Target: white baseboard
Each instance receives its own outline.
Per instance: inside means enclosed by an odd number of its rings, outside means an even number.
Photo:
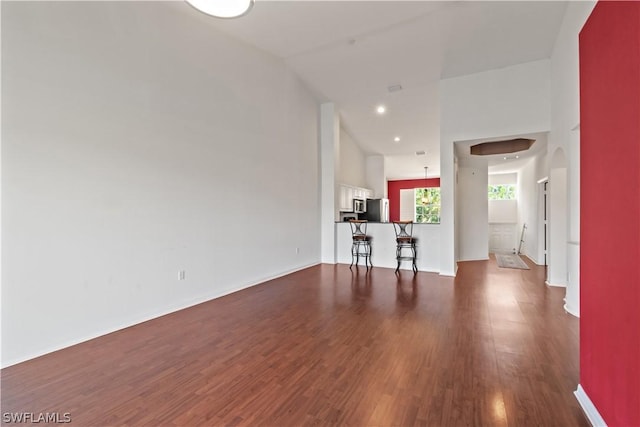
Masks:
[[[395,270],[396,268],[396,263],[391,265],[373,265],[373,267],[368,268],[381,268]],[[413,271],[411,266],[407,262],[398,269],[401,271]],[[439,270],[433,270],[420,268],[418,265],[418,271],[421,272],[432,273],[439,274]],[[365,264],[359,263],[361,264],[354,264],[353,267],[356,268],[356,267],[361,268],[366,268]],[[352,264],[348,263],[340,262],[335,264],[350,266]]]
[[[570,307],[569,307],[567,303],[565,303],[563,309],[564,307],[565,312],[574,316],[575,317],[579,318],[580,316],[578,311],[573,309]]]
[[[549,282],[545,280],[545,284],[548,286],[553,287],[557,287],[566,288],[566,284],[554,284]]]
[[[179,311],[249,288],[271,280],[309,268],[319,264],[318,262],[306,265],[265,277],[259,280],[249,283],[244,284],[238,287],[219,290],[204,296],[195,298],[187,302],[168,308],[163,309],[153,313],[148,313],[140,316],[133,320],[127,321],[117,326],[99,331],[95,333],[64,342],[41,351],[6,361],[2,361],[1,369],[20,363],[91,340],[148,321]]]
[[[486,261],[490,259],[489,257],[482,257],[480,258],[460,259],[456,262],[464,262],[481,261]]]
[[[395,270],[397,266],[395,260],[392,264],[388,262],[383,264],[376,263],[371,267],[368,268],[382,268]],[[421,268],[419,264],[417,267],[419,272],[434,273],[439,274],[440,272],[439,270],[426,268]],[[399,269],[400,270],[412,271],[411,264],[407,262],[403,262]],[[358,264],[354,264],[353,267],[366,267],[363,260]],[[337,262],[336,265],[344,265],[351,266],[351,262]]]
[[[458,268],[456,264],[455,269],[453,272],[444,271],[440,271],[439,274],[441,276],[452,277],[456,277],[457,272]]]
[[[524,256],[534,263],[535,264],[539,266],[542,266],[543,264],[535,259],[531,256],[529,254],[521,253],[520,256]]]
[[[606,423],[591,400],[588,396],[585,391],[579,383],[574,394],[591,425],[595,427],[607,427]]]

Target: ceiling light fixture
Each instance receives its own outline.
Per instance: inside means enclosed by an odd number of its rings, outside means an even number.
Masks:
[[[200,11],[208,15],[218,18],[223,18],[227,19],[240,17],[248,13],[254,4],[254,0],[184,0],[190,5]]]
[[[519,152],[527,150],[535,143],[535,139],[521,138],[515,138],[515,139],[499,141],[487,142],[474,145],[470,147],[470,154],[475,155],[486,155],[507,154]]]
[[[401,137],[398,136],[394,137],[394,142],[400,142],[400,138]]]
[[[428,195],[428,189],[427,191],[428,185],[428,180],[427,176],[428,170],[428,166],[424,166],[425,174],[425,182],[423,190],[423,195],[421,200],[423,205],[428,205],[430,202]]]
[[[378,107],[377,105],[376,112],[379,114],[384,114],[386,111],[386,107],[383,105],[379,105]]]

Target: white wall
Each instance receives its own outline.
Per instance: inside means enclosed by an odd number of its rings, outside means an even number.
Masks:
[[[415,189],[400,189],[400,221],[415,221],[416,204],[415,199]]]
[[[542,185],[537,182],[541,179],[542,167],[546,162],[546,154],[542,154],[532,159],[523,166],[518,173],[518,245],[520,244],[520,240],[523,224],[527,225],[524,236],[521,252],[538,265],[544,265],[544,224],[542,216]]]
[[[554,154],[552,154],[551,167],[549,174],[548,194],[549,206],[549,230],[548,261],[548,273],[547,284],[555,286],[566,286],[567,280],[567,267],[568,255],[567,251],[568,231],[567,227],[568,223],[567,192],[567,174],[566,159],[561,148],[558,148]]]
[[[518,245],[520,246],[520,238],[522,234],[522,227],[526,224],[526,228],[524,236],[524,241],[520,249],[521,253],[533,260],[537,263],[537,248],[538,242],[537,227],[538,223],[537,212],[538,197],[537,196],[537,185],[535,177],[536,158],[530,160],[520,169],[517,189],[518,193],[518,234]]]
[[[371,155],[366,157],[365,161],[366,167],[366,188],[371,189],[374,193],[374,198],[388,198],[387,192],[388,194],[386,175],[386,160],[384,156],[380,155]]]
[[[568,280],[567,307],[572,314],[579,314],[579,267],[580,239],[579,233],[580,223],[579,211],[580,201],[580,178],[579,121],[579,65],[578,34],[597,2],[590,1],[569,2],[562,23],[551,58],[551,84],[552,90],[551,105],[552,117],[549,144],[549,153],[554,153],[559,146],[567,156],[566,184],[567,188],[567,238],[568,242],[566,255]]]
[[[518,218],[518,204],[517,200],[488,200],[488,219],[489,223],[516,223]]]
[[[125,2],[12,2],[2,4],[3,81],[2,172],[2,365],[5,366],[251,285],[320,261],[317,102],[281,61],[217,32],[194,9],[169,3]],[[178,270],[186,271],[186,280],[178,281]]]
[[[431,178],[439,177],[440,169],[439,157],[437,152],[428,151],[425,155],[415,155],[414,153],[406,155],[389,155],[385,156],[386,178],[389,180],[400,180],[424,178],[424,167],[428,166],[428,177]]]
[[[553,153],[558,146],[562,146],[566,154],[569,152],[570,135],[572,131],[579,123],[579,67],[578,34],[596,3],[595,1],[586,0],[577,2],[569,2],[563,20],[559,34],[556,40],[550,62],[551,76],[551,130],[549,142],[550,146],[548,152]]]
[[[340,121],[334,103],[323,103],[320,107],[319,149],[320,155],[320,206],[321,210],[320,229],[321,262],[326,263],[335,263],[335,238],[334,223],[340,216],[339,208],[340,204],[338,199],[340,195],[336,183],[339,166],[339,137]]]
[[[461,214],[459,209],[455,208],[460,204],[458,203],[459,193],[458,177],[460,166],[459,158],[454,153],[453,160],[453,193],[451,198],[454,202],[453,207],[455,225],[453,223],[453,239],[450,239],[442,248],[453,245],[454,259],[456,261],[460,259],[459,229],[461,228],[456,225],[460,223],[460,218]],[[454,263],[455,269],[451,275],[455,276],[457,269],[457,263]],[[451,226],[448,219],[444,219],[445,224],[450,228]],[[441,215],[441,226],[443,222],[442,212]],[[442,205],[442,189],[441,191],[441,207]],[[441,178],[441,190],[442,188],[442,176]],[[454,145],[450,144],[453,150]]]
[[[340,128],[339,151],[339,159],[338,182],[344,184],[360,187],[367,187],[366,171],[367,171],[365,154],[350,135],[342,128]]]
[[[453,142],[549,131],[550,125],[550,73],[548,60],[537,61],[456,78],[442,80],[440,87],[441,133],[441,179],[442,217],[440,242],[441,246],[441,272],[455,272],[455,209],[454,186],[455,180],[453,146]]]
[[[549,108],[550,90],[549,60],[541,60],[465,76],[441,80],[441,132],[455,141],[460,141],[544,131],[548,130],[550,125],[550,112]]]
[[[457,264],[456,262],[459,258],[459,247],[457,240],[459,237],[459,231],[456,225],[459,221],[459,215],[456,209],[458,197],[457,191],[458,187],[458,172],[457,161],[454,152],[454,147],[453,140],[443,136],[447,142],[446,144],[442,138],[441,143],[440,155],[441,167],[440,185],[441,193],[441,205],[440,244],[441,248],[440,255],[440,274],[446,276],[455,276],[457,272]]]
[[[516,185],[518,181],[518,173],[490,173],[488,177],[488,185]]]
[[[470,168],[460,167],[458,171],[458,207],[460,214],[459,234],[460,256],[460,261],[488,259],[489,244],[488,211],[488,199],[487,195],[488,179],[486,164],[484,168]]]
[[[580,132],[579,127],[572,130],[570,134],[568,152],[567,187],[568,238],[567,245],[567,285],[565,310],[575,316],[580,317],[580,200]]]
[[[548,153],[540,154],[536,159],[535,168],[535,178],[537,186],[537,196],[538,200],[537,215],[537,229],[536,231],[538,236],[537,243],[537,258],[530,258],[539,265],[545,265],[545,249],[544,244],[545,232],[548,233],[548,229],[545,231],[544,222],[545,213],[544,196],[544,180],[548,181],[549,170],[548,169]],[[547,204],[546,208],[547,224],[549,219],[548,192],[549,189],[547,184]],[[547,238],[547,248],[548,246],[548,237]],[[533,236],[533,230],[531,234]]]

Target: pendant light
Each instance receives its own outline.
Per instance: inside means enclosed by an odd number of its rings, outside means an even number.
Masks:
[[[428,205],[430,202],[428,195],[428,189],[427,191],[428,181],[427,174],[428,170],[428,166],[426,166],[424,167],[425,171],[425,185],[423,191],[422,204],[424,205]]]
[[[217,18],[236,18],[247,14],[254,5],[254,0],[186,0],[186,2],[195,8],[204,13]]]

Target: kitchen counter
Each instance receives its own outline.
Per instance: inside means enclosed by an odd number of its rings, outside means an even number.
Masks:
[[[432,272],[439,272],[440,262],[440,224],[416,223],[413,228],[413,235],[417,241],[417,259],[416,263],[419,271]],[[392,223],[382,223],[369,221],[367,225],[367,234],[371,236],[372,254],[371,260],[374,267],[396,268],[396,245],[394,229]],[[348,222],[336,222],[335,230],[336,236],[336,263],[351,264],[351,230]],[[411,270],[411,263],[404,260],[401,264],[401,270]],[[360,268],[364,267],[362,258]]]
[[[438,226],[441,224],[439,223],[414,223],[414,226]],[[372,221],[368,221],[368,224],[387,224],[391,225],[393,223],[391,222],[386,222]],[[333,221],[337,224],[344,223],[348,225],[349,221]]]

